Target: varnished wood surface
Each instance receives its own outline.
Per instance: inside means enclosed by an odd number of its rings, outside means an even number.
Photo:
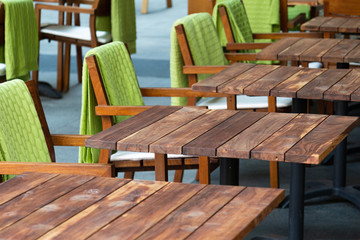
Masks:
[[[338,33],[359,33],[360,31],[360,18],[344,17],[316,17],[305,23],[301,25],[301,30],[306,31],[331,32]]]
[[[24,173],[0,185],[0,239],[7,239],[139,239],[236,239],[243,238],[279,204],[284,197],[284,190],[262,188],[175,183],[134,180],[57,174],[31,173]]]
[[[227,69],[193,85],[192,89],[198,91],[210,92],[228,94],[234,94],[254,96],[266,96],[285,97],[300,98],[305,99],[350,101],[359,102],[360,84],[360,71],[356,69],[312,69],[296,67],[281,66],[275,67],[269,71],[270,67],[267,65],[256,65],[250,64],[238,63],[232,65]],[[337,53],[343,56],[340,49]],[[257,74],[251,74],[256,69]],[[253,77],[249,78],[250,74]]]
[[[318,6],[323,4],[323,0],[287,0],[288,5],[292,6],[293,5],[303,5]]]
[[[224,110],[195,110],[186,108],[166,106],[155,106],[131,118],[89,138],[86,142],[86,146],[95,148],[106,144],[110,149],[147,152],[153,152],[163,154],[191,154],[201,156],[233,158],[247,158],[274,161],[297,162],[312,164],[319,164],[326,156],[352,129],[358,125],[359,119],[355,117],[351,117],[279,113],[251,112]],[[134,130],[130,134],[128,126],[132,126]],[[203,121],[203,125],[198,124]]]

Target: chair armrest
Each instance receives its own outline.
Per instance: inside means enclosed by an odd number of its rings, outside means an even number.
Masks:
[[[91,136],[92,135],[87,135],[69,134],[53,134],[51,135],[53,143],[53,144],[57,146],[85,146],[85,140]]]
[[[183,67],[183,73],[186,74],[214,74],[219,72],[223,70],[229,66],[196,66],[186,65],[184,66]]]
[[[51,10],[63,12],[80,13],[91,14],[95,14],[95,10],[91,8],[85,8],[69,6],[57,5],[38,4],[35,5],[35,10],[36,12],[42,10],[42,9],[47,10]]]
[[[0,162],[0,174],[8,174],[15,175],[20,174],[26,172],[37,172],[59,174],[66,174],[87,175],[92,176],[111,177],[114,170],[113,164],[96,164],[74,163],[58,163],[52,162],[48,163],[24,162]]]
[[[95,112],[97,116],[133,116],[142,112],[152,107],[153,106],[110,106],[100,105],[95,107]]]
[[[256,53],[225,53],[225,57],[229,60],[234,62],[241,61],[256,61]]]
[[[306,15],[305,13],[301,13],[299,14],[294,18],[288,21],[287,26],[289,28],[293,28],[301,24],[306,22]]]
[[[317,32],[293,32],[295,33],[290,32],[287,32],[283,33],[254,33],[253,36],[254,39],[281,39],[287,37],[292,37],[311,38],[323,38],[323,33]]]
[[[243,50],[258,49],[262,49],[272,44],[270,43],[228,43],[226,46],[226,50]]]

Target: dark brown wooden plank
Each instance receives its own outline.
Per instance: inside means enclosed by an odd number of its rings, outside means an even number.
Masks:
[[[320,164],[325,157],[348,135],[348,133],[358,125],[359,125],[359,117],[339,116],[330,116],[294,146],[285,154],[285,161],[290,162],[294,162],[310,164]]]
[[[278,54],[283,51],[285,50],[298,41],[302,39],[300,38],[284,38],[280,40],[263,49],[259,52],[256,55],[256,59],[259,60],[278,60]]]
[[[325,71],[325,69],[314,69],[304,68],[298,72],[272,89],[270,94],[271,96],[282,97],[289,97],[296,98],[297,94],[297,90],[298,91],[312,80]]]
[[[284,60],[295,61],[299,61],[300,59],[300,55],[309,48],[311,47],[321,40],[322,39],[308,38],[303,38],[298,41],[290,46],[290,47],[278,53],[278,60]]]
[[[322,57],[325,54],[338,44],[338,43],[342,41],[339,39],[324,39],[320,41],[313,45],[305,51],[300,55],[300,61],[324,61]]]
[[[205,185],[184,184],[174,183],[169,183],[169,184],[139,204],[134,208],[130,210],[114,221],[104,229],[93,235],[90,239],[110,239],[111,237],[115,237],[123,239],[135,239],[156,224],[165,217],[187,201],[205,187]]]
[[[301,68],[288,66],[280,66],[280,67],[276,69],[272,72],[266,75],[244,89],[244,93],[245,95],[254,96],[270,96],[270,93],[271,89],[278,85],[280,83],[296,73],[301,70]]]
[[[218,125],[209,131],[205,133],[193,141],[183,147],[183,154],[195,155],[204,156],[216,156],[216,148],[222,145],[241,132],[247,128],[266,115],[268,113],[260,112],[238,112],[237,114]]]
[[[181,109],[152,124],[121,140],[117,144],[117,149],[126,151],[149,152],[149,145],[154,142],[166,135],[174,131],[189,122],[204,114],[209,110],[205,109],[191,108],[185,107]]]
[[[142,128],[151,124],[168,115],[182,108],[180,107],[158,106],[154,106],[154,107],[132,117],[110,128],[105,130],[98,134],[87,139],[85,144],[87,147],[102,148],[116,150],[116,146],[118,141],[132,134]]]
[[[284,161],[286,152],[306,135],[310,132],[319,124],[326,119],[327,116],[322,115],[308,114],[299,114],[299,115],[274,134],[273,135],[251,151],[251,158],[256,159],[274,161]]]
[[[354,48],[350,51],[347,54],[344,58],[344,62],[360,62],[360,45],[358,45],[358,46]],[[358,41],[360,40],[355,40]]]
[[[226,204],[243,190],[243,188],[237,187],[223,186],[207,185],[205,188],[181,206],[175,210],[161,221],[138,238],[139,239],[184,239],[199,227]],[[186,223],[186,227],[179,228],[175,228],[172,226],[178,226],[181,223]]]
[[[264,117],[248,128],[217,149],[216,155],[219,157],[239,158],[250,159],[250,151],[260,144],[266,139],[272,135],[290,121],[298,115],[296,114],[286,114],[270,113]]]
[[[337,32],[339,31],[339,27],[347,21],[347,19],[345,18],[333,17],[335,18],[328,19],[330,20],[324,23],[320,26],[320,31],[325,32]]]
[[[350,97],[352,93],[360,87],[360,71],[354,69],[348,74],[329,89],[324,93],[324,99],[327,100],[337,100],[350,101],[351,97]]]
[[[344,62],[344,59],[347,54],[353,49],[360,44],[360,41],[351,39],[344,39],[334,47],[327,52],[322,56],[322,61],[327,62],[334,62],[332,63],[339,62]]]
[[[150,152],[163,153],[182,154],[182,147],[193,140],[198,137],[202,134],[220,123],[230,117],[237,113],[237,111],[225,110],[212,110],[210,111],[173,132],[167,135],[150,145]]]
[[[28,191],[37,186],[55,177],[56,175],[57,174],[37,173],[24,173],[22,174],[17,176],[7,181],[0,184],[0,204],[2,204],[14,198],[23,193]],[[17,186],[16,188],[13,186]]]
[[[305,23],[301,25],[301,30],[306,31],[319,31],[320,27],[323,23],[325,23],[331,19],[332,18],[326,17],[316,17]]]
[[[86,239],[123,214],[156,192],[167,184],[166,182],[140,181],[132,181],[116,190],[100,201],[92,205],[80,213],[43,235],[42,238],[47,239],[55,238],[60,239]],[[111,236],[123,236],[117,232],[113,234]],[[117,225],[117,227],[124,225],[130,227],[129,223],[124,223],[126,224]],[[109,239],[109,237],[105,237],[97,239]],[[144,219],[148,219],[147,215]],[[106,229],[107,234],[109,229]],[[155,202],[153,206],[156,206]]]
[[[360,19],[358,18],[347,18],[347,21],[340,26],[338,30],[339,32],[346,33],[357,33],[360,26]]]
[[[270,65],[256,65],[256,66],[241,74],[232,79],[232,80],[218,86],[218,92],[221,92],[229,94],[243,94],[244,92],[244,88],[255,82],[260,78],[270,73],[279,67],[280,66]]]
[[[0,232],[0,237],[4,239],[9,239],[10,237],[14,239],[29,239],[30,237],[34,239],[42,235],[63,222],[90,206],[118,188],[130,181],[131,180],[126,179],[102,178],[98,177],[91,180],[70,192],[60,197],[48,204],[42,207],[36,211]],[[80,178],[77,175],[71,184],[69,182],[68,185],[73,186],[73,182]],[[41,199],[44,197],[40,194],[38,194],[36,199]],[[30,226],[24,229],[22,226]]]
[[[360,88],[356,90],[351,94],[350,98],[350,101],[359,102],[360,102]]]
[[[213,75],[204,81],[199,82],[193,85],[192,89],[196,91],[211,92],[217,92],[217,86],[218,86],[230,80],[251,68],[255,66],[255,64],[235,63],[230,66],[224,70],[218,73]]]
[[[14,226],[14,223],[22,219],[30,214],[35,211],[77,187],[85,183],[93,178],[88,176],[81,176],[59,175],[36,187],[28,191],[5,203],[0,206],[0,230],[3,230],[7,227]],[[19,230],[15,230],[13,234],[14,234]],[[13,207],[16,206],[16,209]]]
[[[320,100],[324,98],[324,92],[326,91],[347,74],[352,70],[344,69],[328,69],[320,75],[314,79],[302,88],[297,92],[297,98],[310,99],[318,99]]]
[[[247,188],[242,192],[203,225],[186,239],[192,240],[199,239],[242,239],[270,213],[281,202],[285,195],[284,190],[276,189],[254,188]]]

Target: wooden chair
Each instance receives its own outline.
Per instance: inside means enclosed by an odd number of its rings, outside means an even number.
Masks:
[[[148,8],[149,0],[142,0],[142,4],[141,13],[144,14],[148,13]],[[166,0],[166,2],[167,8],[171,8],[172,6],[172,0]]]
[[[20,174],[27,171],[38,172],[72,174],[102,176],[112,177],[113,173],[113,166],[110,164],[91,164],[69,163],[56,163],[55,158],[54,145],[63,146],[84,146],[85,140],[90,136],[70,135],[59,134],[51,135],[47,124],[37,89],[36,84],[32,81],[27,81],[26,86],[22,80],[13,80],[0,84],[0,91],[3,95],[6,92],[7,96],[0,96],[3,100],[0,108],[2,112],[1,115],[6,114],[6,109],[18,109],[15,111],[11,110],[13,117],[19,116],[19,118],[9,122],[8,118],[2,117],[1,122],[3,128],[10,126],[15,126],[15,128],[0,129],[0,147],[1,151],[0,158],[0,174]],[[17,141],[25,141],[21,144],[15,143],[9,143],[10,139],[14,139],[14,136],[21,136]],[[34,132],[32,131],[23,131],[24,127],[31,128],[39,128],[34,130],[37,134],[29,134]],[[26,113],[19,115],[18,112]],[[8,100],[12,98],[16,98],[13,100]]]
[[[359,1],[355,0],[324,0],[324,16],[330,16],[335,17],[333,16],[344,17],[344,16],[351,17],[360,17],[360,6]]]
[[[35,9],[37,17],[37,22],[39,34],[39,41],[45,39],[58,41],[58,55],[57,78],[57,91],[69,91],[70,61],[70,48],[71,44],[76,44],[78,78],[81,83],[82,69],[82,55],[81,46],[94,47],[110,42],[112,39],[111,33],[104,31],[96,31],[96,17],[110,16],[110,0],[59,0],[59,5],[36,4]],[[42,10],[49,10],[59,12],[59,24],[53,24],[41,25],[41,16]],[[89,14],[89,27],[80,26],[80,19],[79,14]],[[37,71],[33,73],[33,78],[36,82],[38,79],[38,73]],[[92,5],[88,8],[80,7],[80,4]],[[72,26],[72,17],[74,13],[74,26]],[[63,43],[65,43],[65,51],[64,48]]]
[[[101,66],[110,66],[117,69],[117,72],[122,71],[133,71],[133,68],[130,55],[128,53],[124,44],[120,42],[115,42],[95,48],[91,51],[85,59],[89,74],[90,79],[97,103],[95,110],[96,114],[101,116],[102,129],[106,129],[112,126],[114,122],[113,116],[117,115],[128,116],[135,115],[149,108],[151,106],[122,106],[110,104],[109,94],[105,89],[112,88],[116,88],[121,81],[131,82],[136,91],[141,91],[141,97],[169,97],[173,96],[186,97],[209,97],[213,96],[226,97],[227,95],[197,92],[187,88],[176,89],[168,88],[139,88],[137,81],[136,76],[128,76],[128,78],[123,80],[107,79],[104,75],[106,69],[101,69],[99,61],[101,61]],[[122,152],[124,155],[117,154],[111,155],[111,151],[102,149],[100,152],[100,163],[108,163],[109,161],[114,164],[115,172],[125,172],[125,178],[133,178],[133,171],[153,171],[155,164],[153,154],[142,153]],[[184,169],[197,169],[199,164],[199,159],[191,156],[175,155],[167,155],[169,169],[178,170],[175,174],[174,181],[181,182]],[[200,179],[200,183],[206,184],[210,183],[210,172],[218,166],[218,159],[211,159],[210,164],[207,157],[200,157],[205,163],[206,179]],[[111,65],[114,63],[104,62],[100,53],[106,56],[110,52],[114,53],[111,58],[116,57],[121,58],[115,61],[117,66]],[[155,158],[164,158],[164,154],[155,154]],[[83,78],[83,87],[85,87],[87,80]],[[130,64],[122,69],[119,65]],[[107,84],[115,84],[115,86],[110,86]],[[104,85],[105,80],[108,82]]]

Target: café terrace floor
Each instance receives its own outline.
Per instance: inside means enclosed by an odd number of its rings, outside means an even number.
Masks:
[[[166,9],[164,0],[149,0],[149,12],[145,15],[140,14],[141,0],[135,0],[136,8],[137,34],[137,53],[132,55],[133,60],[138,79],[141,87],[170,87],[169,63],[170,51],[170,31],[173,21],[187,14],[187,0],[173,0],[173,8]],[[305,232],[304,239],[360,239],[360,211],[350,204],[341,200],[325,198],[308,201],[305,206]],[[72,58],[70,91],[64,94],[62,99],[52,99],[42,96],[42,101],[51,133],[78,133],[79,129],[81,102],[81,85],[77,82],[75,54]],[[240,185],[268,187],[269,183],[268,172],[268,163],[263,161],[249,160],[240,160]],[[250,239],[255,236],[270,235],[287,235],[288,217],[288,209],[281,209],[277,208],[246,238]],[[56,83],[56,70],[57,42],[42,41],[40,47],[40,71],[39,75],[40,81],[47,81],[55,87]],[[332,178],[333,165],[308,167],[306,177],[309,182],[308,187],[312,188],[319,185],[313,181],[319,179],[324,179],[330,182]],[[351,153],[348,158],[347,179],[348,184],[360,184],[360,153]],[[57,162],[78,162],[78,149],[74,147],[56,147]],[[289,164],[280,164],[280,186],[288,191],[290,170]],[[360,133],[357,129],[350,134],[348,147],[352,149],[360,145]],[[170,105],[170,98],[148,98],[144,101],[149,105]],[[195,170],[186,170],[183,182],[195,183]],[[135,178],[154,180],[154,172],[140,172],[135,174]],[[218,169],[211,174],[212,184],[219,184],[219,173]],[[45,19],[57,19],[52,15],[44,15]],[[360,110],[350,112],[353,115],[360,115]],[[83,47],[83,55],[88,49]]]

